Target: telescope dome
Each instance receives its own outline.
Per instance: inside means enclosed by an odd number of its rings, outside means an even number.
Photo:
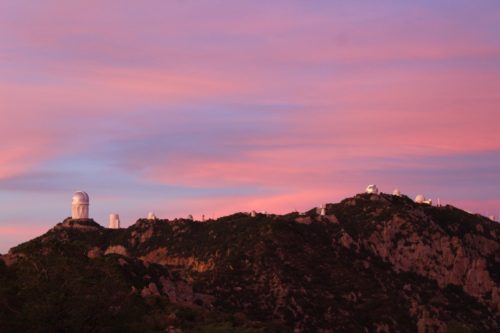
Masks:
[[[369,184],[367,188],[366,189],[366,193],[373,194],[378,194],[379,192],[379,190],[377,186],[372,184],[370,186]]]
[[[82,191],[78,191],[74,193],[72,199],[72,204],[89,204],[89,197],[87,193]]]
[[[424,196],[420,194],[416,196],[415,201],[417,203],[424,203],[426,200]]]

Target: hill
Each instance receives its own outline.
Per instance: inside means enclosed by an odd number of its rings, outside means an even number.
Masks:
[[[141,220],[127,229],[106,229],[91,220],[64,220],[44,235],[11,249],[8,254],[0,257],[0,332],[161,332],[497,332],[500,326],[500,225],[481,216],[469,214],[452,206],[438,207],[417,204],[403,196],[361,194],[326,207],[326,216],[319,216],[314,209],[304,214],[272,215],[259,214],[255,217],[240,213],[203,223],[186,220]]]

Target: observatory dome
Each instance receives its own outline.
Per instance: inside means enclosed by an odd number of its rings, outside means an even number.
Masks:
[[[73,194],[71,207],[72,209],[72,218],[75,219],[88,219],[89,217],[89,197],[87,193],[82,191],[78,191]]]
[[[379,192],[378,187],[376,185],[370,184],[372,185],[368,185],[366,189],[366,193],[373,194],[378,194]]]
[[[426,200],[424,196],[420,194],[416,196],[415,201],[417,203],[424,203]]]
[[[72,204],[89,204],[89,197],[87,193],[82,191],[78,191],[74,193],[72,199]]]
[[[401,193],[399,189],[397,188],[393,191],[393,195],[397,196],[401,196]]]

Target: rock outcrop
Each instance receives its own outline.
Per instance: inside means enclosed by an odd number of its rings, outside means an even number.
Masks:
[[[410,198],[381,194],[363,194],[326,207],[326,216],[320,216],[315,209],[304,214],[292,213],[282,216],[258,214],[254,217],[240,213],[202,224],[187,220],[141,220],[127,229],[112,230],[103,228],[93,221],[67,220],[40,237],[12,249],[8,255],[0,257],[0,330],[31,329],[47,323],[59,323],[49,329],[72,331],[78,325],[92,331],[92,325],[76,315],[81,312],[104,327],[133,327],[138,324],[145,331],[159,329],[172,331],[215,328],[220,331],[271,332],[493,332],[499,330],[500,306],[500,226],[491,220],[450,207],[437,207],[415,204]],[[57,320],[49,319],[52,311],[59,311],[62,317]],[[36,315],[29,309],[39,309]]]

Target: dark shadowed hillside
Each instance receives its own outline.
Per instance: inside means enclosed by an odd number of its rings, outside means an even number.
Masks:
[[[498,332],[500,325],[500,225],[483,217],[469,214],[453,207],[435,207],[416,204],[406,197],[364,194],[327,206],[327,216],[319,216],[314,209],[302,215],[296,213],[280,216],[259,214],[254,218],[241,213],[202,223],[185,220],[140,220],[130,228],[117,230],[105,229],[91,220],[64,220],[44,235],[14,248],[0,259],[0,332],[294,332]]]

